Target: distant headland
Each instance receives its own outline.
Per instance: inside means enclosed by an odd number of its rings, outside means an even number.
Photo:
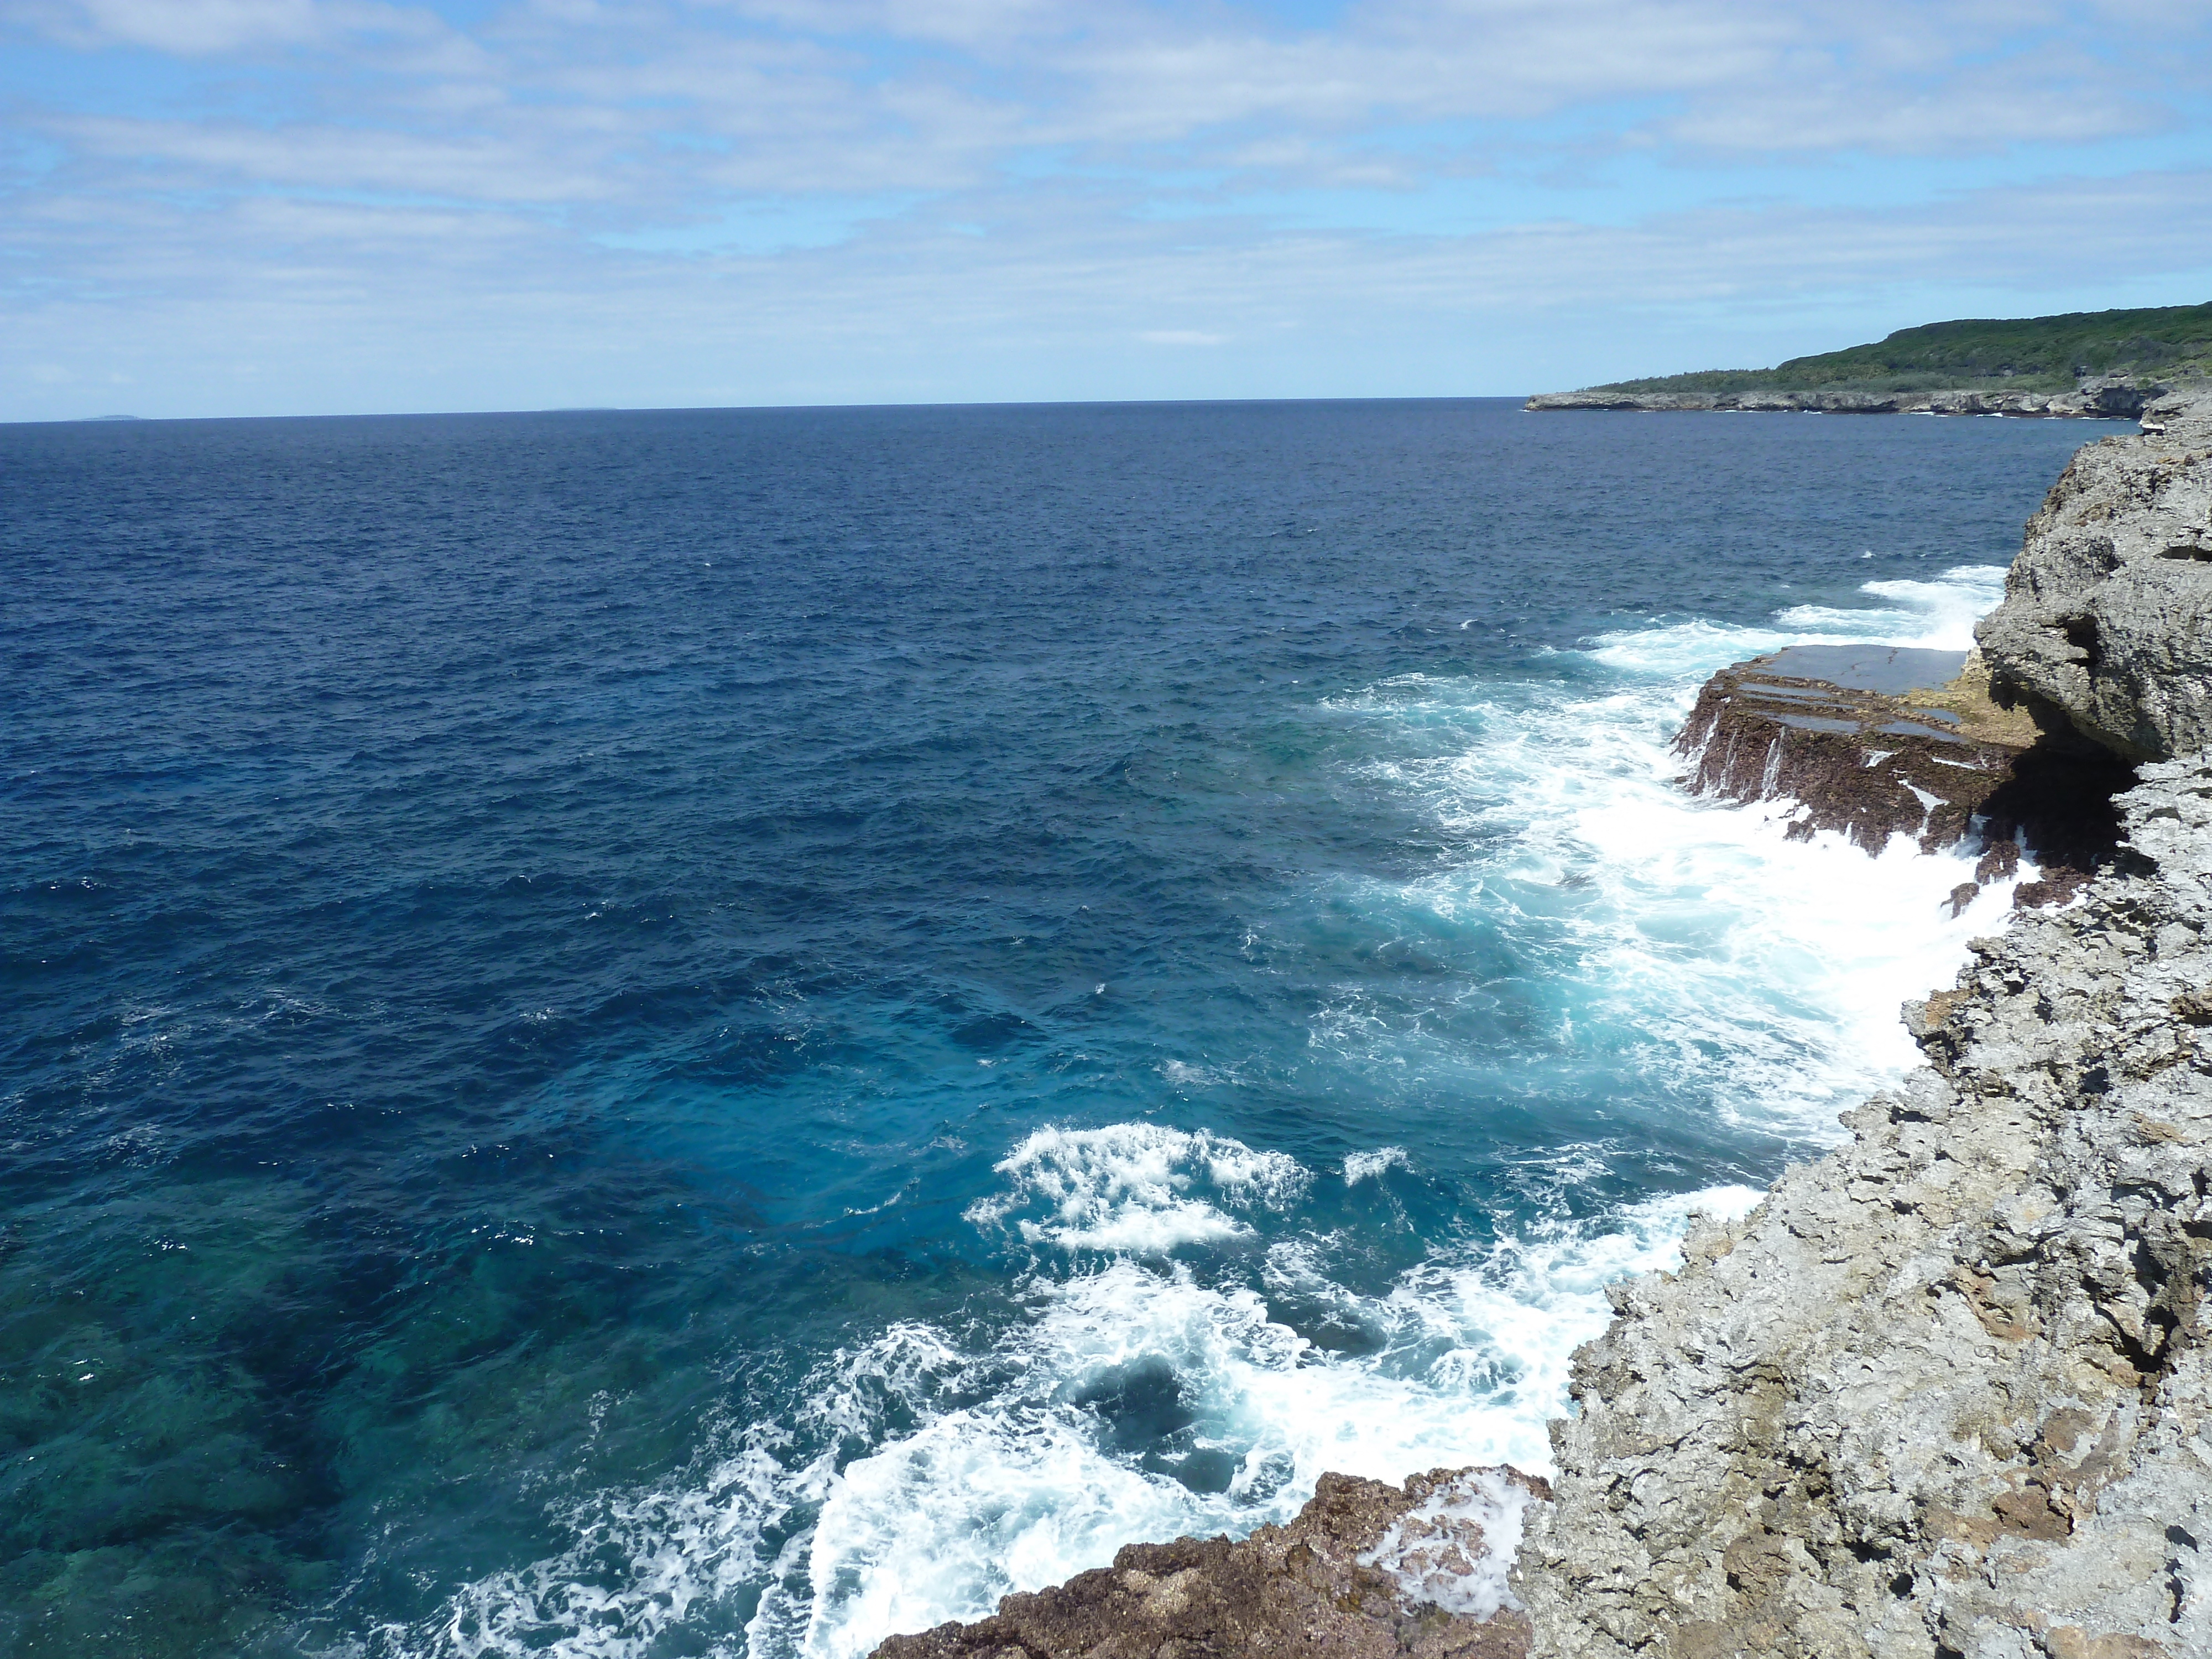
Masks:
[[[1607,410],[1648,411],[1914,413],[2133,419],[2154,398],[2177,390],[2212,386],[2212,304],[2071,313],[2021,319],[1960,319],[1899,330],[1880,342],[1793,359],[1767,369],[1704,371],[1635,380],[1529,398],[1525,406],[1531,410]]]

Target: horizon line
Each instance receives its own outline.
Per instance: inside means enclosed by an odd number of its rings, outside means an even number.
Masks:
[[[1289,404],[1456,403],[1522,400],[1538,394],[1517,392],[1511,393],[1422,394],[1291,397],[1117,398],[1028,398],[909,401],[650,405],[566,405],[531,408],[435,409],[279,414],[141,416],[131,414],[0,419],[0,427],[44,425],[147,424],[191,422],[301,420],[378,420],[605,414],[672,414],[802,412],[906,409],[951,409],[1158,407]]]

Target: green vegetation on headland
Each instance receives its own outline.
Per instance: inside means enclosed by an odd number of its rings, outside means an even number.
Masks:
[[[1766,392],[1899,393],[1942,390],[1998,390],[2021,393],[2071,392],[2083,380],[2111,376],[2178,383],[2212,381],[2212,304],[2063,314],[2021,319],[1960,319],[1902,329],[1874,343],[1789,360],[1770,369],[1704,371],[1620,381],[1587,390],[1625,393],[1717,393]]]

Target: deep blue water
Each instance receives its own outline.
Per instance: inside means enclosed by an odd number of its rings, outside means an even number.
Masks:
[[[875,1639],[1099,1562],[1128,1538],[1275,1519],[1332,1466],[1387,1474],[1501,1455],[1539,1463],[1566,1351],[1602,1322],[1605,1279],[1662,1259],[1692,1194],[1762,1183],[1905,1054],[1889,1013],[1989,918],[1936,921],[1939,861],[1784,843],[1775,825],[1679,800],[1662,744],[1702,672],[1793,638],[1962,639],[2083,425],[2032,422],[1549,416],[1492,401],[550,415],[0,428],[0,1653],[863,1653]]]

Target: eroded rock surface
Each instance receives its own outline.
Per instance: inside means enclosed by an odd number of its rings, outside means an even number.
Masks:
[[[2190,754],[2212,742],[2212,402],[2167,399],[2146,411],[2142,434],[2107,439],[2079,452],[2028,526],[2023,550],[2009,570],[2005,600],[1977,629],[1998,699],[2021,701],[2053,730],[2070,730],[2133,758]]]
[[[1838,648],[1786,651],[1733,665],[1707,681],[1674,746],[1691,763],[1689,780],[1694,793],[1740,801],[1788,800],[1798,808],[1790,832],[1806,836],[1821,829],[1839,830],[1871,853],[1881,850],[1893,834],[1911,835],[1929,850],[1957,842],[1968,832],[1971,817],[2009,775],[2014,758],[2034,740],[2034,729],[1970,732],[1959,714],[1909,684],[1892,692],[1845,683],[1854,677],[1824,659],[1844,654]],[[1962,676],[1966,653],[1909,652],[1869,645],[1860,649],[1869,658],[1928,658],[1922,677],[1932,688]]]
[[[1684,1270],[1619,1287],[1620,1321],[1577,1357],[1577,1415],[1556,1425],[1559,1502],[1534,1517],[1516,1572],[1542,1656],[1882,1659],[2151,1659],[2212,1654],[2212,1377],[2205,1342],[2212,1229],[2212,762],[2157,763],[2120,801],[2126,836],[2119,860],[2067,910],[2021,917],[2002,939],[1980,940],[1956,988],[1907,1009],[1929,1066],[1849,1115],[1851,1145],[1787,1175],[1742,1224],[1693,1226]]]
[[[1546,1484],[1503,1468],[1434,1471],[1399,1486],[1335,1474],[1322,1476],[1315,1497],[1288,1526],[1262,1528],[1241,1542],[1221,1537],[1123,1547],[1110,1567],[1084,1573],[1054,1589],[1004,1597],[995,1617],[886,1640],[874,1659],[1194,1659],[1203,1654],[1339,1659],[1522,1659],[1528,1650],[1528,1621],[1508,1592],[1504,1576],[1531,1501],[1550,1497]]]

